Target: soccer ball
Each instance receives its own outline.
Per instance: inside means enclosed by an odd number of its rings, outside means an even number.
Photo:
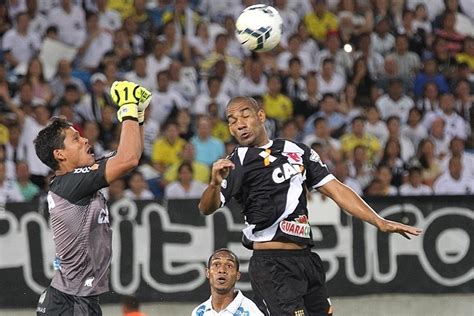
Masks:
[[[268,51],[277,46],[280,41],[282,33],[282,20],[277,10],[271,6],[261,4],[257,4],[248,7],[242,11],[236,22],[236,36],[240,43],[246,48],[252,51],[259,52]]]

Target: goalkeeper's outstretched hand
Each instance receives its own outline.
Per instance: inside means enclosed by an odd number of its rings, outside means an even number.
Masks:
[[[112,85],[110,92],[112,99],[117,105],[119,108],[117,115],[120,122],[127,119],[137,120],[142,125],[144,121],[144,113],[151,100],[151,93],[146,89],[132,82],[126,81],[115,81]]]

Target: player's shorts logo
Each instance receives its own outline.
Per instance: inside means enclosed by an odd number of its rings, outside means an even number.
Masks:
[[[86,280],[84,284],[85,287],[92,287],[92,282],[93,282],[95,278],[93,277],[91,277],[87,279]]]

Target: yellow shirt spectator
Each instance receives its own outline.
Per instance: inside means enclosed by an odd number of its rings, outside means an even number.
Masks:
[[[353,151],[355,147],[359,146],[363,146],[367,148],[367,157],[368,161],[372,163],[377,157],[381,150],[381,146],[379,142],[375,137],[371,135],[366,133],[361,137],[356,136],[354,133],[349,133],[341,136],[341,147],[343,152],[347,157],[351,157]]]
[[[312,37],[319,42],[323,42],[326,40],[326,36],[329,31],[337,30],[338,26],[337,18],[332,12],[326,11],[321,15],[323,16],[318,16],[315,12],[311,12],[307,14],[304,18],[304,22],[307,30]]]
[[[1,124],[0,125],[0,145],[5,145],[9,140],[9,131],[7,127],[5,125]]]
[[[122,18],[122,20],[128,17],[133,15],[135,12],[134,4],[134,0],[108,0],[108,8],[111,9],[115,10],[119,13]]]
[[[219,139],[223,142],[227,142],[231,140],[231,135],[229,131],[228,125],[222,121],[218,120],[220,121],[214,122],[213,121],[213,125],[211,135]]]
[[[210,178],[210,169],[207,165],[197,161],[193,161],[191,164],[193,169],[193,179],[201,182],[207,184]],[[179,162],[172,165],[168,168],[164,176],[166,183],[170,183],[178,179],[178,169],[183,161],[179,161]]]
[[[263,97],[263,104],[267,117],[272,118],[278,121],[282,122],[286,121],[292,117],[293,111],[293,103],[289,98],[281,93],[275,96],[271,96],[270,94],[265,94]]]
[[[471,71],[474,71],[474,55],[472,55],[472,56],[466,53],[460,53],[456,55],[456,61],[459,63],[466,63],[469,67]]]
[[[183,149],[183,148],[186,143],[185,139],[179,138],[173,143],[170,143],[167,138],[161,137],[153,144],[151,157],[153,163],[157,163],[161,164],[166,167],[168,167],[180,161],[179,155]]]

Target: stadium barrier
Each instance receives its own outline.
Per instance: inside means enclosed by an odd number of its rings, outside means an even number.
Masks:
[[[314,250],[318,252],[325,263],[330,296],[345,296],[388,293],[474,293],[474,270],[473,266],[474,250],[474,199],[470,196],[391,197],[367,199],[368,203],[377,210],[381,216],[414,225],[425,230],[421,236],[408,240],[399,235],[389,235],[379,232],[373,227],[346,215],[330,200],[314,193],[310,202],[310,216],[315,244]],[[110,283],[111,292],[102,296],[101,302],[117,302],[123,294],[136,294],[143,301],[156,301],[195,302],[204,300],[210,295],[204,269],[209,255],[216,249],[226,247],[236,252],[241,260],[242,277],[237,287],[245,291],[251,291],[248,274],[248,263],[251,253],[240,244],[243,221],[237,206],[232,203],[212,216],[202,217],[197,210],[197,200],[178,200],[168,201],[165,206],[155,201],[133,201],[122,199],[108,206],[114,231],[113,242],[113,255]],[[5,209],[0,211],[0,307],[26,307],[35,306],[39,294],[48,284],[54,273],[53,265],[54,247],[47,213],[42,203],[16,203],[6,205]]]

